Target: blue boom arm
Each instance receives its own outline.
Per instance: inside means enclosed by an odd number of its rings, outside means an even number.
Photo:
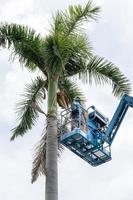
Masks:
[[[123,119],[124,119],[126,113],[129,107],[133,107],[133,97],[127,96],[129,95],[124,95],[121,100],[117,108],[115,114],[114,112],[114,116],[113,116],[111,121],[106,131],[105,135],[105,139],[109,144],[110,145],[111,145],[114,139],[119,128],[121,124]]]

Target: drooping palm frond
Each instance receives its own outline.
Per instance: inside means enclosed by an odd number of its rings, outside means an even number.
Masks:
[[[80,96],[81,101],[84,105],[85,101],[85,99],[84,95],[81,90],[79,86],[74,81],[67,78],[63,79],[62,83],[59,84],[59,89],[63,90],[65,93],[68,99],[68,103],[66,104],[70,104],[68,105],[72,104],[74,98],[78,96],[79,98]]]
[[[119,69],[118,67],[117,67],[112,63],[103,58],[96,56],[94,56],[87,65],[85,70],[81,68],[81,70],[79,74],[79,78],[85,83],[89,82],[91,84],[93,80],[96,84],[108,84],[112,85],[113,89],[113,94],[116,96],[121,96],[124,94],[129,94],[131,90],[131,86],[129,81],[125,76]]]
[[[59,106],[63,109],[67,109],[69,105],[69,99],[67,95],[66,94],[62,88],[57,94],[57,102]]]
[[[17,105],[17,112],[19,123],[16,127],[12,129],[12,135],[11,140],[13,140],[18,136],[22,136],[29,130],[30,130],[35,123],[38,117],[38,108],[40,108],[40,103],[41,105],[44,95],[44,93],[43,88],[45,84],[45,81],[39,77],[38,77],[30,84],[26,85],[26,90],[24,95],[22,96],[24,97]]]
[[[40,174],[41,175],[46,175],[46,137],[47,139],[46,134],[46,127],[45,127],[43,132],[43,136],[42,137],[35,147],[33,159],[32,165],[32,169],[31,176],[32,176],[31,181],[32,183],[36,181]]]
[[[4,47],[2,48],[7,48],[11,50],[11,54],[13,59],[16,57],[19,59],[20,63],[21,63],[28,67],[28,69],[33,70],[38,66],[43,73],[45,72],[45,64],[43,54],[43,40],[39,34],[35,34],[37,33],[32,29],[26,26],[14,24],[2,23],[0,25],[0,46]]]
[[[79,97],[80,97],[82,103],[85,103],[85,98],[82,92],[77,84],[73,81],[69,79],[63,78],[62,80],[60,79],[58,86],[59,90],[60,90],[57,94],[57,100],[58,104],[62,109],[66,109],[71,105],[74,98],[78,96]]]
[[[47,175],[46,168],[46,145],[47,135],[46,130],[47,132],[47,127],[45,127],[43,131],[43,133],[42,137],[38,143],[36,145],[34,151],[32,166],[31,178],[31,182],[33,183],[38,179],[39,175]],[[60,136],[61,134],[60,129],[60,125],[58,121],[58,137],[57,135],[58,139],[58,157],[60,157],[63,150],[63,147],[60,142]]]

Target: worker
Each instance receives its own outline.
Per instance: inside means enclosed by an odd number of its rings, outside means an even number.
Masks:
[[[83,126],[86,126],[86,118],[84,114],[84,113],[81,103],[80,103],[81,101],[79,97],[75,97],[71,107],[71,111],[72,125],[72,130],[75,128],[79,128],[81,126],[82,129],[86,128]]]

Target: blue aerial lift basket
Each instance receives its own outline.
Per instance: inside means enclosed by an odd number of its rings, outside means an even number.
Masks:
[[[76,119],[72,117],[72,111],[73,113],[72,107],[68,109],[63,111],[61,114],[61,142],[62,144],[73,152],[91,165],[93,166],[97,166],[111,160],[111,145],[119,127],[124,117],[129,106],[133,107],[133,97],[127,96],[129,95],[124,95],[121,100],[115,113],[110,123],[109,122],[108,118],[106,117],[93,106],[89,107],[86,111],[82,106],[79,106],[77,112],[79,113],[76,117]],[[84,114],[84,118],[83,120],[83,116]]]

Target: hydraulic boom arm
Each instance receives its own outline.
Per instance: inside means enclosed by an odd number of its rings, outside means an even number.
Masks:
[[[118,107],[115,112],[113,117],[112,118],[112,119],[106,131],[106,135],[105,133],[106,140],[109,144],[110,145],[111,145],[113,141],[120,126],[122,121],[124,118],[127,111],[130,105],[130,107],[133,107],[133,97],[127,96],[129,95],[124,95],[121,100],[118,106]]]

